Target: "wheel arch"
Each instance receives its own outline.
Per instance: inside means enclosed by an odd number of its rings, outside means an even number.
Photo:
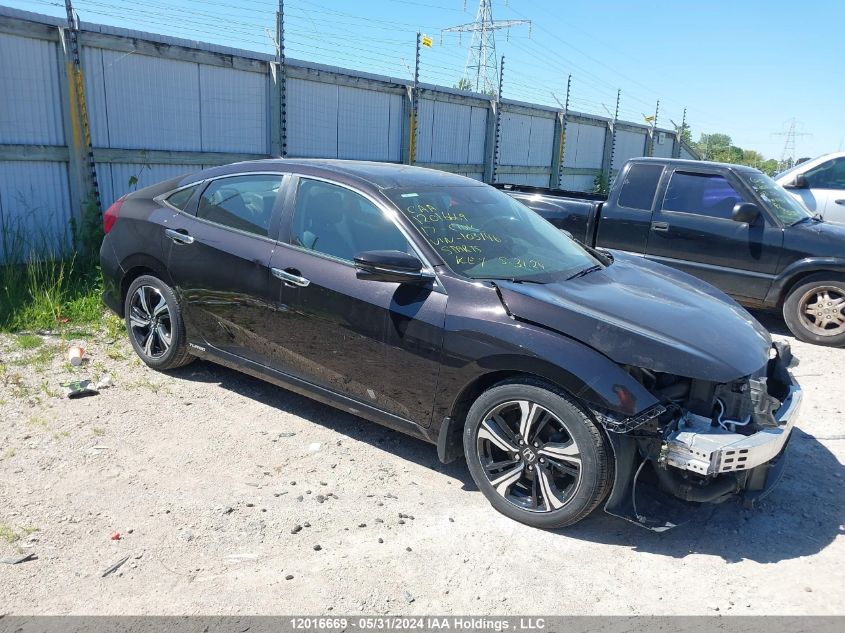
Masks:
[[[524,378],[542,382],[563,391],[590,414],[594,416],[593,405],[606,406],[604,398],[592,389],[593,385],[566,370],[540,359],[531,358],[531,367],[524,367],[522,362],[510,364],[506,367],[493,369],[477,374],[465,383],[453,400],[446,416],[442,420],[436,435],[436,441],[440,462],[449,463],[463,456],[462,436],[467,414],[474,401],[486,390],[503,381]],[[624,373],[629,381],[636,384],[639,389],[645,389],[619,367],[620,373]],[[642,407],[651,406],[656,400],[649,394],[652,400]],[[597,425],[605,432],[602,424]]]
[[[124,317],[124,306],[128,290],[131,284],[139,277],[146,274],[154,276],[172,286],[172,281],[164,264],[152,256],[142,254],[127,257],[121,264],[121,268],[124,272],[120,280],[119,290],[120,296],[119,295],[120,316]]]
[[[830,258],[806,258],[793,263],[782,272],[779,277],[774,280],[768,294],[766,302],[781,309],[786,299],[795,287],[811,276],[818,274],[828,274],[840,277],[845,277],[845,258]]]

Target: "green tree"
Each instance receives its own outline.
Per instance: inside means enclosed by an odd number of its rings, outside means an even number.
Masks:
[[[731,137],[723,133],[702,134],[697,142],[690,143],[703,160],[751,166],[771,175],[778,171],[778,162],[772,159],[767,159],[759,152],[742,148],[733,144]]]
[[[472,83],[465,77],[463,77],[453,86],[455,89],[467,91],[472,91],[473,87]]]
[[[779,162],[774,159],[768,159],[763,161],[763,163],[758,168],[765,173],[771,176],[775,175],[779,170]]]

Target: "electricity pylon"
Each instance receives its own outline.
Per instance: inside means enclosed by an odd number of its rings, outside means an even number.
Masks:
[[[780,165],[782,169],[788,168],[794,165],[795,161],[796,147],[796,136],[807,136],[810,134],[796,132],[796,128],[797,122],[795,118],[792,118],[788,121],[789,125],[788,131],[784,132],[772,133],[778,136],[785,136],[785,143],[781,158]]]
[[[531,20],[493,20],[492,13],[492,0],[480,0],[475,21],[470,23],[459,25],[444,29],[443,32],[472,33],[472,38],[463,78],[477,92],[492,94],[496,92],[498,84],[498,59],[496,54],[495,37],[495,31],[525,24],[531,25]]]

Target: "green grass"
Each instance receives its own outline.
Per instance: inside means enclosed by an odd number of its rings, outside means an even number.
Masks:
[[[5,524],[0,524],[0,539],[4,540],[8,543],[13,543],[19,540],[23,536],[29,536],[34,533],[39,531],[39,528],[32,526],[27,526],[20,528],[20,532]]]
[[[41,390],[47,397],[52,398],[57,398],[62,396],[62,392],[52,388],[47,381],[42,381],[40,385]]]
[[[47,366],[51,364],[54,358],[61,353],[64,345],[57,343],[45,345],[37,349],[36,352],[11,361],[10,364],[17,366],[31,366],[37,370],[44,370]]]
[[[100,330],[104,312],[100,296],[102,289],[102,276],[99,270],[97,252],[102,239],[101,216],[93,201],[84,201],[82,222],[71,221],[70,232],[58,226],[50,230],[30,226],[26,220],[34,212],[24,198],[7,201],[0,200],[0,252],[4,259],[0,267],[0,331],[13,332],[36,332],[40,330],[63,330],[94,325]],[[26,350],[37,346],[33,338],[25,338],[21,336],[18,343]]]
[[[100,298],[102,280],[99,270],[91,265],[82,265],[73,259],[40,261],[34,259],[24,264],[0,266],[0,331],[17,332],[23,330],[31,331],[61,329],[82,326],[100,326],[104,315],[104,308]]]
[[[0,539],[4,540],[8,543],[13,543],[18,540],[19,540],[20,536],[18,533],[9,526],[4,524],[0,524]]]
[[[21,349],[28,350],[35,349],[41,346],[43,341],[40,336],[29,334],[22,334],[17,337],[16,342]]]
[[[112,341],[124,337],[126,334],[125,322],[115,314],[109,312],[105,315],[104,319],[106,330],[106,336],[108,341]]]
[[[34,428],[36,427],[40,427],[44,429],[48,429],[49,423],[45,418],[38,416],[33,416],[27,421],[27,425]]]

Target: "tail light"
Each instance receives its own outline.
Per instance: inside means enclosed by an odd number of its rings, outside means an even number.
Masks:
[[[108,234],[111,230],[119,215],[120,209],[126,198],[126,194],[114,202],[103,214],[103,229],[105,234]]]

